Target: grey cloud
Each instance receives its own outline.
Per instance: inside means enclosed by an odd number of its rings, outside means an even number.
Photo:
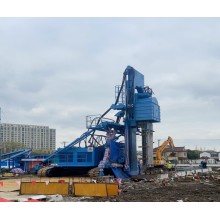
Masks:
[[[114,86],[121,84],[122,74],[127,65],[131,65],[145,75],[145,84],[152,88],[161,106],[162,122],[155,125],[155,140],[165,138],[173,133],[174,139],[201,138],[209,138],[218,139],[220,132],[218,128],[220,117],[218,113],[219,107],[219,92],[220,76],[219,72],[220,18],[0,18],[0,60],[0,79],[1,83],[0,92],[0,105],[5,113],[2,122],[17,123],[44,124],[52,126],[57,129],[57,142],[64,138],[70,141],[85,129],[85,115],[103,113],[114,101]]]

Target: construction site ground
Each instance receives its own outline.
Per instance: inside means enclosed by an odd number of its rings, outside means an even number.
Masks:
[[[118,182],[119,186],[119,193],[117,196],[105,197],[89,197],[85,196],[81,197],[76,197],[71,195],[67,196],[62,196],[62,202],[220,202],[220,174],[218,169],[208,173],[204,173],[195,175],[188,175],[184,177],[177,177],[174,172],[167,173],[168,178],[163,178],[159,175],[142,175],[132,179],[121,180]],[[27,181],[33,179],[36,181],[44,181],[48,179],[48,178],[43,179],[35,176],[31,176],[23,177],[19,177],[1,178],[0,182],[3,182],[3,187],[0,186],[0,197],[14,201],[29,198],[35,195],[20,195],[19,190],[20,189],[19,182],[22,181]],[[60,178],[50,178],[50,181],[58,182]],[[67,176],[66,180],[70,179]],[[66,179],[63,176],[62,179]]]

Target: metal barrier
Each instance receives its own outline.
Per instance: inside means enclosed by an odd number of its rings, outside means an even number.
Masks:
[[[101,197],[114,196],[118,195],[118,184],[99,183],[74,183],[72,186],[72,194],[76,196],[99,196]]]
[[[37,195],[41,194],[50,195],[54,194],[67,195],[69,194],[69,183],[65,183],[61,182],[57,183],[58,182],[51,182],[47,183],[43,182],[21,182],[20,189],[20,194],[31,195]]]
[[[98,178],[84,177],[62,178],[63,179],[57,178],[26,178],[21,180],[20,185],[20,194],[33,195],[38,195],[42,194],[49,195],[56,194],[65,195],[69,195],[71,194],[75,196],[114,196],[118,195],[118,185],[116,180],[111,176],[107,176],[105,177],[96,177]]]

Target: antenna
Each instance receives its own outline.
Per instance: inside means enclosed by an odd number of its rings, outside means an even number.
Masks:
[[[61,142],[64,146],[62,147],[65,147],[67,145],[65,144],[69,142],[64,141],[62,142]]]
[[[158,146],[159,148],[160,144],[161,139],[158,139]]]

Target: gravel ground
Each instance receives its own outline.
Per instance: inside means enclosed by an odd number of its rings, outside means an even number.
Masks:
[[[190,175],[185,177],[180,177],[176,178],[169,174],[168,178],[159,178],[156,176],[144,176],[140,178],[131,180],[123,180],[119,183],[119,187],[120,191],[118,196],[106,197],[86,197],[62,196],[62,202],[175,202],[179,201],[184,202],[220,202],[220,174],[217,172],[212,172],[207,174],[202,174],[195,176]],[[12,179],[4,180],[5,186],[0,188],[0,197],[13,200],[32,197],[29,195],[19,195],[19,187],[16,180],[20,180],[19,179]]]
[[[211,181],[207,182],[208,181],[190,182],[175,182],[169,183],[169,182],[164,185],[159,183],[151,182],[147,182],[141,181],[137,183],[127,182],[123,183],[121,187],[122,191],[118,196],[110,197],[64,197],[64,202],[126,202],[175,202],[179,201],[188,202],[220,202],[220,184]]]

